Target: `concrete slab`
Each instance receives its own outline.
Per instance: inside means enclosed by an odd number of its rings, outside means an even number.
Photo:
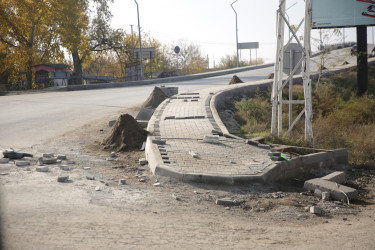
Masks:
[[[304,188],[308,190],[313,191],[316,189],[318,189],[324,192],[329,192],[332,199],[338,200],[342,200],[346,202],[349,198],[349,201],[354,200],[358,197],[358,191],[355,189],[342,185],[332,182],[318,178],[314,179],[312,179],[305,182],[304,184]]]
[[[322,179],[328,181],[334,182],[337,183],[342,184],[346,183],[346,177],[344,172],[340,171],[336,171],[328,175],[321,178]]]

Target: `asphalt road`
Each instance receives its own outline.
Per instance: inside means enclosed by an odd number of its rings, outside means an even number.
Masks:
[[[151,93],[155,85],[141,86],[107,89],[65,92],[56,92],[33,94],[6,96],[0,96],[0,150],[11,147],[18,150],[38,144],[57,135],[62,135],[83,125],[107,118],[111,116],[116,119],[118,114],[129,112],[132,108],[139,107]],[[234,74],[230,74],[221,76],[181,82],[167,83],[162,85],[169,86],[178,86],[180,93],[193,90],[228,84]],[[332,51],[325,59],[325,65],[329,68],[333,68],[337,65],[341,65],[345,61],[355,64],[355,58],[350,55],[348,47],[347,49]],[[246,82],[264,79],[270,73],[274,71],[272,67],[237,73],[236,74],[242,81]],[[311,68],[312,72],[317,71],[318,64],[321,63],[320,57],[312,58]]]
[[[154,85],[81,91],[63,92],[58,92],[5,96],[0,96],[0,150],[11,147],[17,150],[39,144],[46,140],[55,136],[64,134],[85,124],[109,117],[116,114],[128,112],[129,110],[142,104],[153,90]],[[232,74],[215,77],[182,82],[163,84],[166,86],[178,86],[180,93],[197,89],[228,84],[233,75]],[[245,82],[259,80],[263,78],[273,71],[273,67],[238,73],[237,76]]]

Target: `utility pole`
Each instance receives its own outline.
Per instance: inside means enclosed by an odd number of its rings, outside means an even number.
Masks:
[[[234,1],[231,5],[232,8],[235,13],[236,23],[236,45],[237,61],[237,69],[239,66],[239,54],[238,50],[239,52],[238,47],[238,28],[237,17],[237,13],[234,8],[233,5],[234,3],[238,1],[239,0],[235,0],[237,1]]]
[[[133,25],[129,25],[131,26],[131,30],[132,42],[132,61],[134,64],[134,38],[133,29]]]
[[[142,46],[141,33],[139,11],[139,7],[137,1],[138,0],[134,0],[137,6],[137,10],[138,24],[139,37],[140,53],[141,72],[141,80],[144,80],[144,76],[143,61],[143,55]]]
[[[357,60],[357,69],[358,67],[357,76],[357,80],[358,88],[357,95],[362,96],[366,91],[368,87],[368,70],[367,49],[367,27],[365,26],[357,26],[356,30],[357,36],[358,51]]]

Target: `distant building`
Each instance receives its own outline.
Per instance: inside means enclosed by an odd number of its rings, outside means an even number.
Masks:
[[[67,86],[68,84],[68,79],[70,79],[70,72],[66,69],[71,66],[64,64],[40,64],[32,66],[35,73],[35,82],[38,84],[44,83],[48,85],[55,86]]]

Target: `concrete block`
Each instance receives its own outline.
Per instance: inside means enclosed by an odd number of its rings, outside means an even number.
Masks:
[[[45,153],[41,156],[44,158],[53,158],[54,157],[54,153]]]
[[[151,118],[154,112],[154,110],[152,109],[146,108],[144,107],[143,106],[137,115],[135,119],[138,120],[144,120],[149,121]]]
[[[43,157],[39,157],[36,164],[40,166],[43,166],[44,165],[43,161]]]
[[[281,155],[281,153],[277,151],[275,152],[269,151],[268,154],[268,156],[271,156],[269,157],[273,156],[280,157]]]
[[[0,158],[0,164],[5,164],[9,163],[9,159],[7,158]]]
[[[71,168],[67,165],[60,165],[60,169],[65,171],[69,171],[70,169]]]
[[[46,166],[38,166],[37,168],[36,166],[36,171],[39,172],[48,172],[49,170],[50,169]]]
[[[315,197],[321,198],[322,196],[322,191],[319,189],[315,189],[314,192],[314,196],[317,196]]]
[[[349,187],[325,180],[318,178],[317,179],[313,179],[309,180],[304,183],[304,188],[308,190],[314,191],[315,189],[319,189],[323,192],[329,192],[332,199],[339,200],[347,201],[347,199],[351,200],[355,200],[358,196],[358,191],[355,189]]]
[[[334,172],[328,175],[321,178],[321,179],[329,181],[334,182],[341,184],[346,183],[346,178],[345,173],[340,171],[335,171],[337,172]]]
[[[55,164],[57,162],[57,158],[55,157],[50,158],[48,157],[43,157],[43,163],[46,164]]]
[[[119,181],[119,185],[125,185],[126,183],[126,179],[120,179]]]
[[[58,154],[57,157],[58,160],[66,160],[67,159],[66,155],[60,154]]]
[[[311,208],[310,206],[310,213],[320,215],[324,212],[323,211],[321,208],[316,206],[312,206]]]
[[[19,167],[28,166],[30,165],[30,161],[15,161],[15,165]]]
[[[264,149],[268,149],[269,150],[270,149],[270,145],[266,144],[258,144],[258,147]]]
[[[257,146],[259,145],[259,142],[252,140],[248,139],[247,141],[246,139],[246,143],[250,145]]]
[[[58,176],[57,181],[60,182],[65,182],[69,180],[69,176],[67,176],[63,175],[65,176]]]
[[[228,199],[216,199],[216,203],[217,205],[232,206],[238,205],[238,202],[234,200]]]
[[[330,199],[330,193],[328,192],[322,192],[322,200],[327,201]]]
[[[205,137],[204,135],[204,140],[202,140],[206,143],[218,144],[220,143],[219,138],[219,136],[217,135],[206,135]]]

